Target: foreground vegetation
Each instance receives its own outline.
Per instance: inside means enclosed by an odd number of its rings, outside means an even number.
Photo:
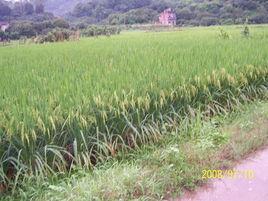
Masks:
[[[178,127],[186,115],[195,116],[196,108],[207,117],[220,113],[226,113],[235,106],[256,99],[263,99],[267,98],[268,63],[267,59],[268,45],[267,26],[251,27],[251,36],[245,37],[240,34],[242,27],[229,27],[225,28],[230,37],[219,37],[218,27],[189,29],[167,33],[127,33],[110,38],[84,39],[79,42],[39,45],[15,46],[0,49],[0,68],[1,72],[0,89],[1,93],[0,106],[0,183],[14,189],[22,180],[24,175],[35,175],[38,180],[50,175],[64,174],[79,167],[88,169],[97,164],[120,153],[139,147],[144,144],[157,142],[165,134],[172,131],[178,132]]]
[[[35,178],[28,178],[23,185],[13,197],[7,197],[2,200],[50,200],[48,201],[60,200],[158,200],[167,199],[172,197],[177,198],[182,194],[184,189],[191,190],[208,181],[202,179],[202,170],[213,169],[229,169],[233,168],[236,162],[244,158],[249,154],[268,144],[268,102],[254,102],[256,103],[236,108],[236,112],[226,115],[222,115],[207,119],[199,113],[194,117],[184,119],[183,124],[178,128],[179,132],[173,131],[170,133],[166,133],[164,137],[160,139],[158,143],[142,146],[139,150],[133,151],[128,154],[121,153],[114,159],[106,163],[98,165],[91,173],[78,168],[73,175],[67,178],[59,180],[48,180],[40,182],[36,182]]]

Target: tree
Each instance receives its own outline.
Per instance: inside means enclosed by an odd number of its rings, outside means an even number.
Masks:
[[[11,9],[9,8],[10,7],[0,2],[0,17],[5,16],[10,16],[11,12]]]
[[[47,32],[52,29],[55,28],[51,21],[44,21],[40,22],[35,22],[33,25],[33,26],[35,30],[38,34],[43,34],[41,33]]]
[[[218,19],[214,17],[203,17],[200,22],[201,25],[203,26],[207,26],[216,25],[218,23]]]
[[[41,3],[37,3],[35,7],[35,12],[36,14],[40,14],[44,13],[44,5]]]
[[[80,3],[76,5],[72,13],[73,16],[78,17],[90,16],[92,15],[93,5],[90,3],[85,4],[81,3]]]
[[[195,14],[187,8],[182,8],[184,9],[178,9],[176,10],[177,18],[180,19],[189,20],[195,18]]]
[[[81,22],[76,25],[76,29],[86,29],[87,27],[87,25],[85,23]]]
[[[35,35],[36,33],[34,28],[31,22],[17,22],[13,24],[11,24],[11,26],[7,31],[10,33],[18,33],[19,36],[31,37]]]
[[[84,21],[89,21],[94,23],[99,22],[99,23],[108,22],[111,24],[121,24],[130,23],[130,24],[142,21],[146,23],[150,22],[149,18],[154,19],[150,16],[144,17],[142,12],[137,12],[137,10],[144,9],[150,9],[154,12],[157,12],[157,15],[165,9],[168,8],[172,8],[176,10],[178,24],[191,24],[195,25],[200,23],[204,25],[212,25],[220,23],[242,23],[247,16],[250,20],[250,22],[259,23],[268,23],[267,15],[268,17],[268,4],[267,0],[89,0],[84,0],[86,3],[81,0],[77,5],[71,14],[72,19],[84,17]]]
[[[34,8],[32,4],[28,2],[27,1],[24,5],[24,13],[27,15],[32,15],[34,12]]]
[[[122,15],[120,21],[121,24],[125,23],[126,24],[139,24],[153,22],[155,19],[157,15],[157,12],[150,9],[144,8],[146,9],[141,8],[139,9],[131,10],[128,12]]]
[[[20,2],[16,2],[13,7],[12,12],[12,16],[17,17],[24,15],[23,14],[23,6]]]
[[[9,39],[9,36],[7,32],[2,32],[4,31],[0,30],[0,43],[2,40],[6,40]]]
[[[68,29],[70,26],[68,22],[63,19],[56,19],[55,21],[54,19],[53,26],[55,27]]]
[[[108,21],[110,25],[116,25],[120,24],[120,14],[112,14],[108,17]]]
[[[249,20],[250,23],[258,24],[263,23],[267,23],[268,19],[267,14],[259,12],[260,13],[257,13],[250,17]]]

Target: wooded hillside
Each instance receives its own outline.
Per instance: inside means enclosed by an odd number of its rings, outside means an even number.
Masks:
[[[250,23],[268,23],[268,1],[264,0],[91,0],[86,2],[77,4],[71,13],[68,14],[70,20],[81,19],[88,23],[98,23],[121,24],[149,23],[155,21],[159,13],[161,12],[166,8],[170,7],[175,9],[178,18],[177,23],[183,25],[203,25],[226,24],[243,23],[247,17]]]

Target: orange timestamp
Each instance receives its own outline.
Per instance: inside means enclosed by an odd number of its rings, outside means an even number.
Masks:
[[[255,178],[255,172],[252,170],[242,170],[231,169],[227,170],[203,170],[202,173],[202,179],[222,179],[226,178],[231,179],[237,179],[239,178],[251,180]]]

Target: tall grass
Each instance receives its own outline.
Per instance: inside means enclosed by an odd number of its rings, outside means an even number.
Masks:
[[[218,28],[202,28],[186,29],[178,32],[148,33],[124,33],[120,36],[115,36],[111,38],[84,39],[79,42],[73,42],[54,44],[15,46],[0,49],[0,146],[0,181],[19,180],[15,175],[34,174],[44,176],[56,172],[67,172],[75,163],[89,168],[98,161],[110,156],[114,156],[118,150],[125,150],[136,147],[144,143],[153,142],[161,137],[161,133],[177,126],[181,118],[187,114],[194,115],[194,108],[200,109],[209,115],[230,110],[234,104],[238,104],[257,98],[266,98],[268,83],[268,39],[266,26],[251,27],[252,38],[246,39],[240,36],[241,29],[236,27],[226,28],[232,39],[224,39],[218,38]]]

